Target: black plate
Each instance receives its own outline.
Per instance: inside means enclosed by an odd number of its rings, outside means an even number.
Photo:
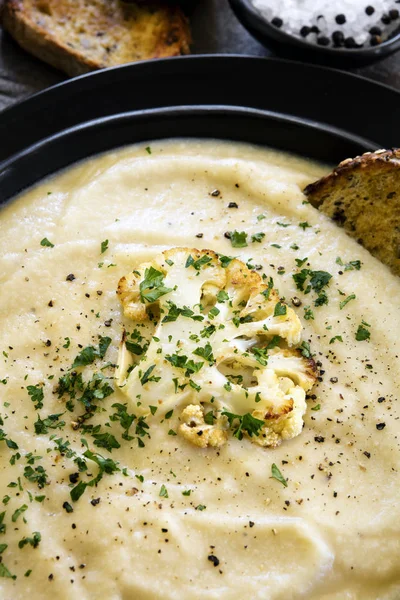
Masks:
[[[207,56],[203,57],[187,57],[132,64],[91,74],[63,83],[14,106],[0,114],[0,201],[4,201],[48,174],[94,153],[137,141],[176,136],[199,136],[228,138],[270,145],[333,162],[368,149],[394,146],[400,138],[400,93],[388,87],[338,71],[281,60],[230,56]],[[185,109],[147,111],[155,107],[170,107],[178,105]],[[212,105],[243,107],[238,111]],[[342,129],[342,133],[333,131],[330,126]],[[242,108],[256,108],[258,111],[247,111]],[[309,122],[296,122],[296,118],[305,119]]]

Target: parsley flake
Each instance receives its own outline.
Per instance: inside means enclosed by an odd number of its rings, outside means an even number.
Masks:
[[[243,231],[239,232],[236,230],[232,232],[230,232],[230,238],[232,247],[237,248],[242,248],[247,246],[247,233]]]
[[[354,299],[356,299],[356,295],[355,294],[351,294],[341,302],[340,303],[340,310],[342,310],[347,304],[349,302]]]
[[[356,341],[364,341],[370,339],[370,331],[365,327],[370,327],[370,325],[369,325],[363,321],[362,320],[362,324],[359,325],[356,333],[355,336]]]
[[[273,463],[271,469],[272,478],[273,478],[280,482],[285,487],[289,486],[288,485],[287,481],[283,476],[279,469],[275,463]]]
[[[164,286],[164,277],[163,273],[157,270],[152,267],[145,269],[144,279],[140,283],[139,288],[141,301],[144,302],[146,301],[150,303],[154,302],[162,296],[172,291],[172,288],[168,288]]]
[[[281,316],[283,316],[287,314],[287,306],[279,301],[275,306],[274,311],[274,317]]]
[[[53,248],[54,246],[53,242],[52,244],[46,237],[41,240],[40,245],[44,247],[48,247]]]
[[[160,497],[169,498],[167,489],[163,483],[162,485],[159,494]]]

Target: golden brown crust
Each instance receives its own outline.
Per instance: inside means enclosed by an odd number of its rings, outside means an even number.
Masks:
[[[372,175],[374,171],[379,173],[385,170],[397,170],[400,166],[400,149],[394,148],[390,150],[383,149],[373,152],[369,152],[357,157],[353,159],[349,158],[342,161],[332,172],[318,180],[305,187],[304,192],[309,198],[310,203],[317,208],[318,208],[330,193],[335,190],[338,178],[351,176],[358,171],[363,173],[363,175],[370,174]]]
[[[389,267],[393,273],[400,275],[400,149],[395,148],[390,150],[381,150],[343,161],[330,174],[307,186],[304,191],[312,205],[319,209],[330,217],[376,257]]]
[[[3,19],[4,27],[24,49],[48,63],[72,76],[79,75],[93,70],[146,59],[175,56],[188,53],[191,39],[188,21],[180,8],[157,2],[151,2],[147,4],[125,4],[117,0],[94,0],[89,6],[82,0],[5,0]]]

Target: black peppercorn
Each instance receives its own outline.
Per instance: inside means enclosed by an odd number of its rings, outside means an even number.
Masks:
[[[216,567],[218,566],[220,562],[219,559],[214,555],[212,554],[208,556],[208,560],[213,563],[214,567]]]
[[[332,34],[332,40],[335,46],[341,46],[344,44],[345,38],[344,34],[340,31],[334,31]]]
[[[354,38],[352,37],[347,37],[344,44],[346,48],[356,48],[357,46],[357,45]]]
[[[330,41],[328,37],[324,36],[321,36],[317,38],[317,44],[323,46],[328,46],[330,43]]]
[[[271,22],[271,24],[278,28],[281,28],[283,24],[283,20],[282,19],[278,17],[274,17]]]
[[[306,37],[311,33],[311,28],[307,26],[303,26],[300,30],[300,35],[305,38]]]

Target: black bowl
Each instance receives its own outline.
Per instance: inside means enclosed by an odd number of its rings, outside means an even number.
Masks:
[[[373,142],[333,127],[267,111],[245,108],[204,106],[200,107],[174,107],[143,110],[101,118],[78,125],[51,136],[29,147],[0,164],[0,204],[44,178],[76,162],[91,156],[134,143],[169,138],[214,138],[259,144],[298,154],[316,160],[335,163],[348,156],[353,156],[378,147]]]
[[[302,39],[287,33],[274,26],[265,19],[253,5],[250,0],[229,0],[231,6],[237,17],[252,35],[265,46],[272,49],[279,55],[292,59],[306,61],[343,68],[368,64],[383,58],[395,52],[400,49],[400,32],[375,47],[368,47],[349,49],[325,47],[310,43]]]

